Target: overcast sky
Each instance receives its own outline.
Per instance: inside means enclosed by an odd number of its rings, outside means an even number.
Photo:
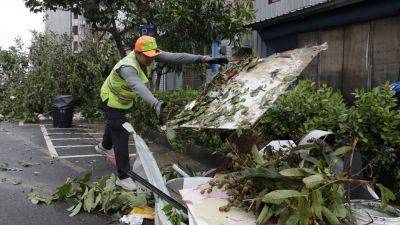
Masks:
[[[9,47],[15,43],[14,40],[17,36],[21,37],[27,48],[30,43],[31,37],[32,36],[30,30],[43,31],[44,27],[43,18],[43,14],[35,14],[30,12],[28,8],[25,7],[23,0],[0,0],[0,47],[4,49]]]

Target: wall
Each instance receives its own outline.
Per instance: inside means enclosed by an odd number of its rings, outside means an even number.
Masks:
[[[329,46],[329,49],[316,58],[303,73],[307,76],[316,80],[318,84],[327,83],[334,88],[342,90],[347,100],[351,101],[353,97],[351,93],[357,88],[363,88],[370,89],[387,81],[396,81],[400,80],[400,15],[392,17],[366,22],[337,27],[327,30],[316,31],[299,34],[298,39],[299,47],[327,42]]]
[[[323,3],[330,1],[328,0],[281,0],[270,4],[269,5],[268,0],[256,0],[254,4],[254,8],[257,9],[256,15],[256,19],[255,17],[256,22],[277,17],[283,15],[302,9],[317,5]]]
[[[71,33],[71,12],[67,11],[58,10],[56,11],[52,11],[50,10],[46,12],[45,17],[46,17],[45,24],[45,32],[51,31],[58,34],[65,34],[70,35]]]

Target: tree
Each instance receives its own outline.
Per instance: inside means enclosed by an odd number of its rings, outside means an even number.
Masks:
[[[234,43],[238,43],[239,37],[248,31],[244,26],[248,22],[252,21],[254,12],[253,7],[253,0],[238,0],[234,1],[230,0],[24,0],[26,5],[31,11],[36,12],[59,9],[73,11],[71,12],[82,14],[91,25],[94,33],[101,32],[101,37],[105,34],[109,34],[115,42],[121,56],[122,57],[126,55],[126,50],[132,48],[136,39],[138,38],[140,27],[144,25],[154,25],[158,31],[157,40],[161,48],[171,51],[182,52],[199,52],[203,55],[205,46],[210,46],[212,42],[224,39],[229,39]],[[171,69],[164,69],[165,65],[159,65],[156,71],[167,71]]]

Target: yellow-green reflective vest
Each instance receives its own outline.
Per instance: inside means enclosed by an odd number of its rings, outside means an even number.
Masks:
[[[134,50],[132,52],[130,53],[116,64],[107,78],[103,84],[101,88],[101,92],[100,96],[103,102],[108,100],[107,105],[112,108],[123,109],[130,109],[133,105],[133,99],[136,98],[137,94],[131,91],[131,85],[122,78],[116,71],[122,66],[130,66],[136,69],[139,76],[144,84],[148,83],[148,79],[147,76],[151,74],[152,66],[148,66],[146,69],[146,75],[142,70],[136,58]]]

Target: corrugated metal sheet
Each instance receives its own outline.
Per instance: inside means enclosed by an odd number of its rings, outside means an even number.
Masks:
[[[269,4],[267,0],[256,0],[254,5],[256,10],[257,10],[256,15],[256,22],[262,21],[268,19],[274,18],[280,16],[303,9],[320,4],[331,1],[334,1],[332,0],[281,0],[277,2]]]

